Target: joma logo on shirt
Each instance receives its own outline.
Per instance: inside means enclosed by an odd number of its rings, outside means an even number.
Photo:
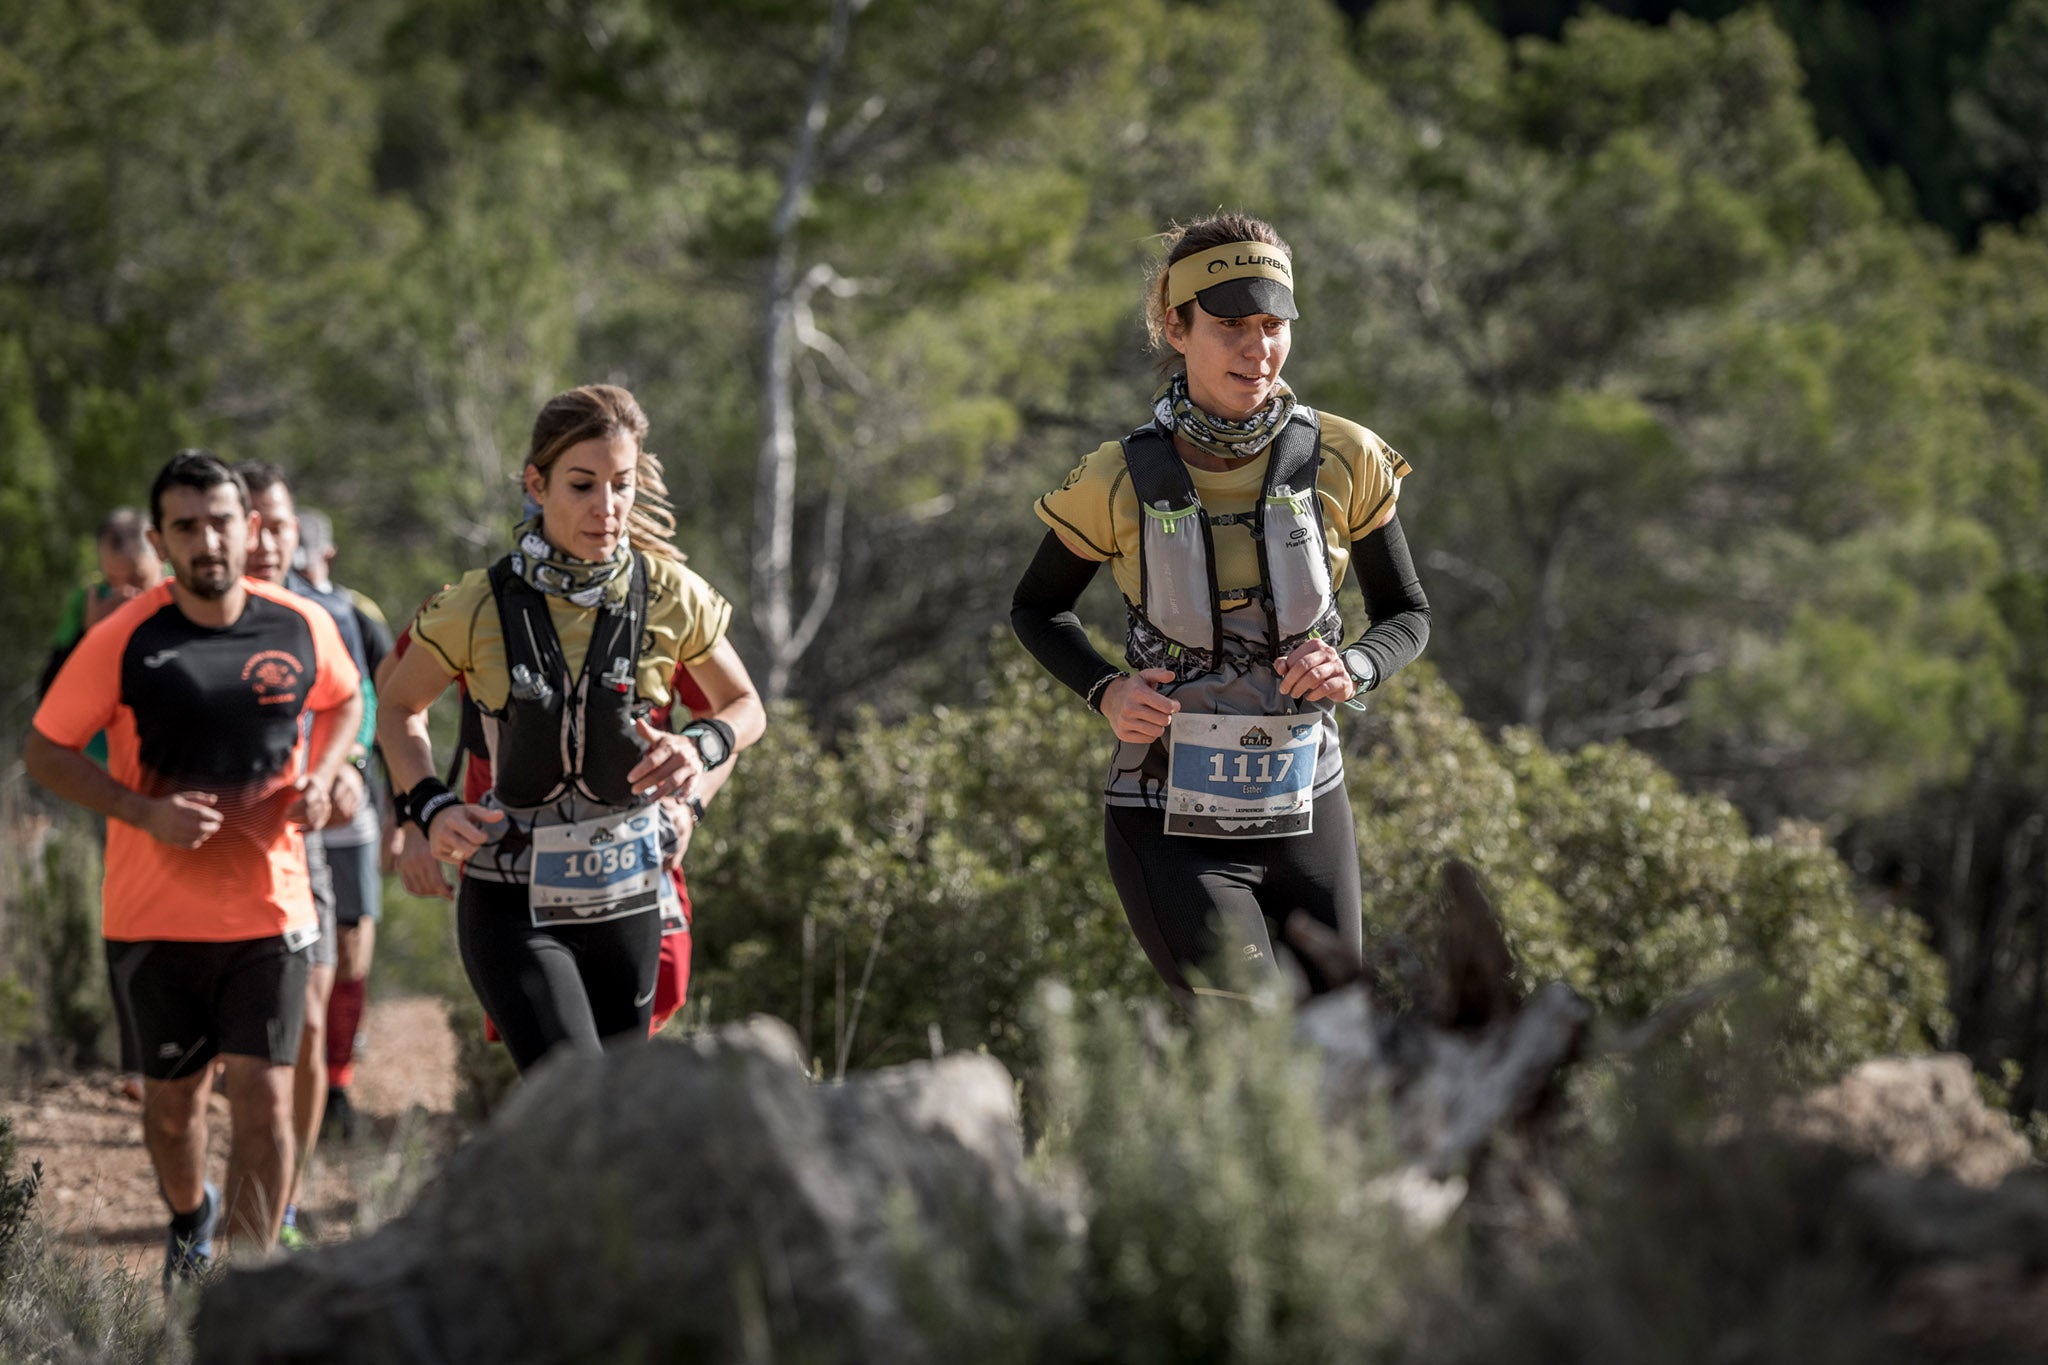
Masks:
[[[305,667],[293,654],[280,650],[266,650],[253,655],[245,664],[241,674],[242,679],[250,684],[260,705],[296,704],[300,696],[300,686],[305,674]]]

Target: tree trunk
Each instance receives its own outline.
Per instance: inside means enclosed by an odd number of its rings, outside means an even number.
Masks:
[[[807,280],[799,273],[797,231],[818,165],[818,146],[826,123],[832,86],[844,60],[854,16],[868,0],[834,0],[828,39],[814,70],[798,134],[770,230],[773,248],[764,303],[765,326],[762,435],[757,460],[752,616],[769,655],[762,690],[769,700],[786,696],[793,667],[812,641],[836,586],[836,573],[820,572],[811,602],[800,617],[794,601],[794,526],[796,501],[795,358],[797,316]]]
[[[1557,540],[1552,538],[1539,547],[1534,599],[1528,615],[1518,722],[1541,732],[1548,713],[1550,680],[1555,663],[1556,643],[1565,621],[1561,598],[1564,558]]]

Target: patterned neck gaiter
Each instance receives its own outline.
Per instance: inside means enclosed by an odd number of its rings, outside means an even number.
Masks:
[[[630,586],[630,574],[625,572],[631,561],[631,547],[623,537],[611,557],[603,561],[588,561],[568,556],[551,545],[541,532],[541,517],[536,513],[515,526],[512,568],[530,585],[542,593],[564,598],[578,607],[597,607],[609,599],[614,606],[624,602]]]
[[[1275,392],[1264,406],[1247,419],[1240,421],[1218,417],[1196,406],[1189,394],[1185,372],[1175,375],[1155,398],[1154,415],[1162,429],[1177,432],[1199,450],[1225,460],[1243,460],[1259,454],[1275,439],[1290,417],[1297,402],[1285,380],[1276,381]]]

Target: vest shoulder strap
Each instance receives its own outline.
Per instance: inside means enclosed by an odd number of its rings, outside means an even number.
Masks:
[[[566,673],[566,663],[544,596],[513,569],[510,554],[493,563],[487,578],[499,618],[507,677],[516,687],[520,669],[558,686]],[[479,703],[479,709],[491,713]]]
[[[1274,441],[1266,478],[1266,494],[1270,496],[1275,489],[1285,487],[1299,494],[1312,487],[1319,473],[1321,458],[1320,426],[1313,409],[1297,405],[1293,415]]]
[[[1155,509],[1163,502],[1166,510],[1179,510],[1198,502],[1193,483],[1168,434],[1151,422],[1122,437],[1121,443],[1134,490],[1142,507]]]
[[[544,595],[512,569],[509,555],[493,564],[487,576],[504,634],[508,671],[518,663],[537,669],[545,663],[552,677],[558,664],[566,671],[566,664]],[[600,624],[607,618],[623,616],[630,633],[629,647],[637,661],[644,632],[650,591],[646,555],[638,550],[632,552],[627,600],[621,613],[608,604],[600,610]],[[532,632],[513,629],[522,618],[533,623]]]
[[[508,678],[515,678],[522,665],[536,677],[566,686],[571,683],[567,660],[544,595],[513,570],[508,555],[493,564],[487,575],[500,621]],[[632,554],[627,600],[622,609],[602,607],[586,650],[585,669],[603,648],[622,649],[636,666],[645,632],[650,591],[645,555],[636,550]],[[607,641],[604,630],[609,625],[613,632]]]
[[[627,608],[632,631],[631,649],[636,666],[640,655],[648,613],[648,602],[650,593],[647,555],[636,549],[631,552],[630,578]]]

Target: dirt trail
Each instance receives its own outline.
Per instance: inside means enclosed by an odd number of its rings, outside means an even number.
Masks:
[[[38,1208],[62,1243],[106,1253],[140,1276],[152,1277],[160,1270],[166,1215],[141,1139],[139,1104],[120,1095],[116,1073],[103,1070],[48,1079],[6,1102],[20,1145],[21,1161],[41,1160],[44,1174]],[[443,1003],[425,996],[372,1002],[366,1012],[366,1047],[359,1059],[351,1094],[368,1125],[353,1144],[324,1139],[316,1150],[301,1202],[301,1222],[317,1242],[347,1238],[360,1216],[388,1198],[400,1149],[423,1143],[433,1151],[448,1151],[460,1134],[456,1116],[456,1050]],[[209,1108],[211,1178],[220,1181],[225,1169],[228,1130],[227,1101],[216,1093]]]

